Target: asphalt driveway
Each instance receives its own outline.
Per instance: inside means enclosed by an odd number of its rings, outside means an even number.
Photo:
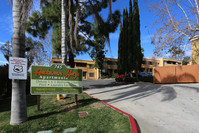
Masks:
[[[89,94],[106,102],[132,115],[137,121],[141,129],[141,133],[199,133],[199,83],[179,84],[161,84],[141,83],[141,82],[133,84],[119,84],[112,80],[83,80],[84,87],[84,91]]]

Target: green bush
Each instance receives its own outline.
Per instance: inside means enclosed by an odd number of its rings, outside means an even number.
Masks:
[[[0,98],[1,96],[5,96],[9,95],[10,96],[11,95],[11,91],[12,85],[11,86],[12,82],[13,81],[8,78],[8,64],[1,66],[0,67],[0,76],[1,74],[0,79],[0,85],[1,83],[0,88]]]
[[[153,76],[145,76],[143,77],[139,77],[139,80],[145,82],[149,82],[153,83]]]
[[[103,73],[101,77],[101,79],[112,78],[116,78],[117,77],[117,73],[109,74],[107,74]]]
[[[0,88],[0,97],[2,96],[7,97],[11,97],[12,84],[12,80],[8,78],[8,70],[9,66],[7,63],[6,65],[0,66],[0,76],[1,74],[0,79],[0,85],[1,83]],[[29,94],[30,94],[30,73],[27,73],[26,88],[26,93]]]
[[[115,78],[115,81],[118,82],[137,82],[138,81],[137,78],[133,77],[119,77]]]

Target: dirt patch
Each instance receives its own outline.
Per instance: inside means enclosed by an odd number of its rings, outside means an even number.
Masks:
[[[95,109],[100,109],[105,107],[106,106],[102,103],[100,102],[96,102],[89,105],[91,106],[91,107]]]

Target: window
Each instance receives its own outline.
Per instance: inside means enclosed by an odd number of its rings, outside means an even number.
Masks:
[[[108,73],[109,75],[112,74],[112,69],[108,69]]]
[[[167,61],[167,64],[172,64],[172,62],[171,61]]]
[[[53,63],[61,63],[61,61],[53,61]]]
[[[86,67],[87,64],[85,63],[76,63],[76,66],[79,67]]]
[[[116,65],[117,63],[113,61],[107,61],[107,65]]]
[[[89,65],[89,68],[92,69],[94,68],[93,65]]]
[[[89,73],[89,77],[94,77],[94,73]]]

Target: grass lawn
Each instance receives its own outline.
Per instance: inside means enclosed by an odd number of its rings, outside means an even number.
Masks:
[[[63,133],[65,129],[77,127],[76,133],[131,133],[130,123],[128,117],[106,106],[102,103],[90,97],[85,94],[79,94],[78,97],[78,105],[75,105],[74,100],[74,96],[72,95],[68,96],[65,100],[61,101],[57,101],[55,95],[41,95],[41,111],[37,111],[37,105],[36,96],[27,96],[28,116],[28,121],[20,125],[14,126],[9,125],[10,118],[10,99],[0,100],[0,133],[35,133],[41,131],[51,130],[55,133]],[[89,112],[87,116],[82,118],[79,117],[77,113],[83,111]]]

